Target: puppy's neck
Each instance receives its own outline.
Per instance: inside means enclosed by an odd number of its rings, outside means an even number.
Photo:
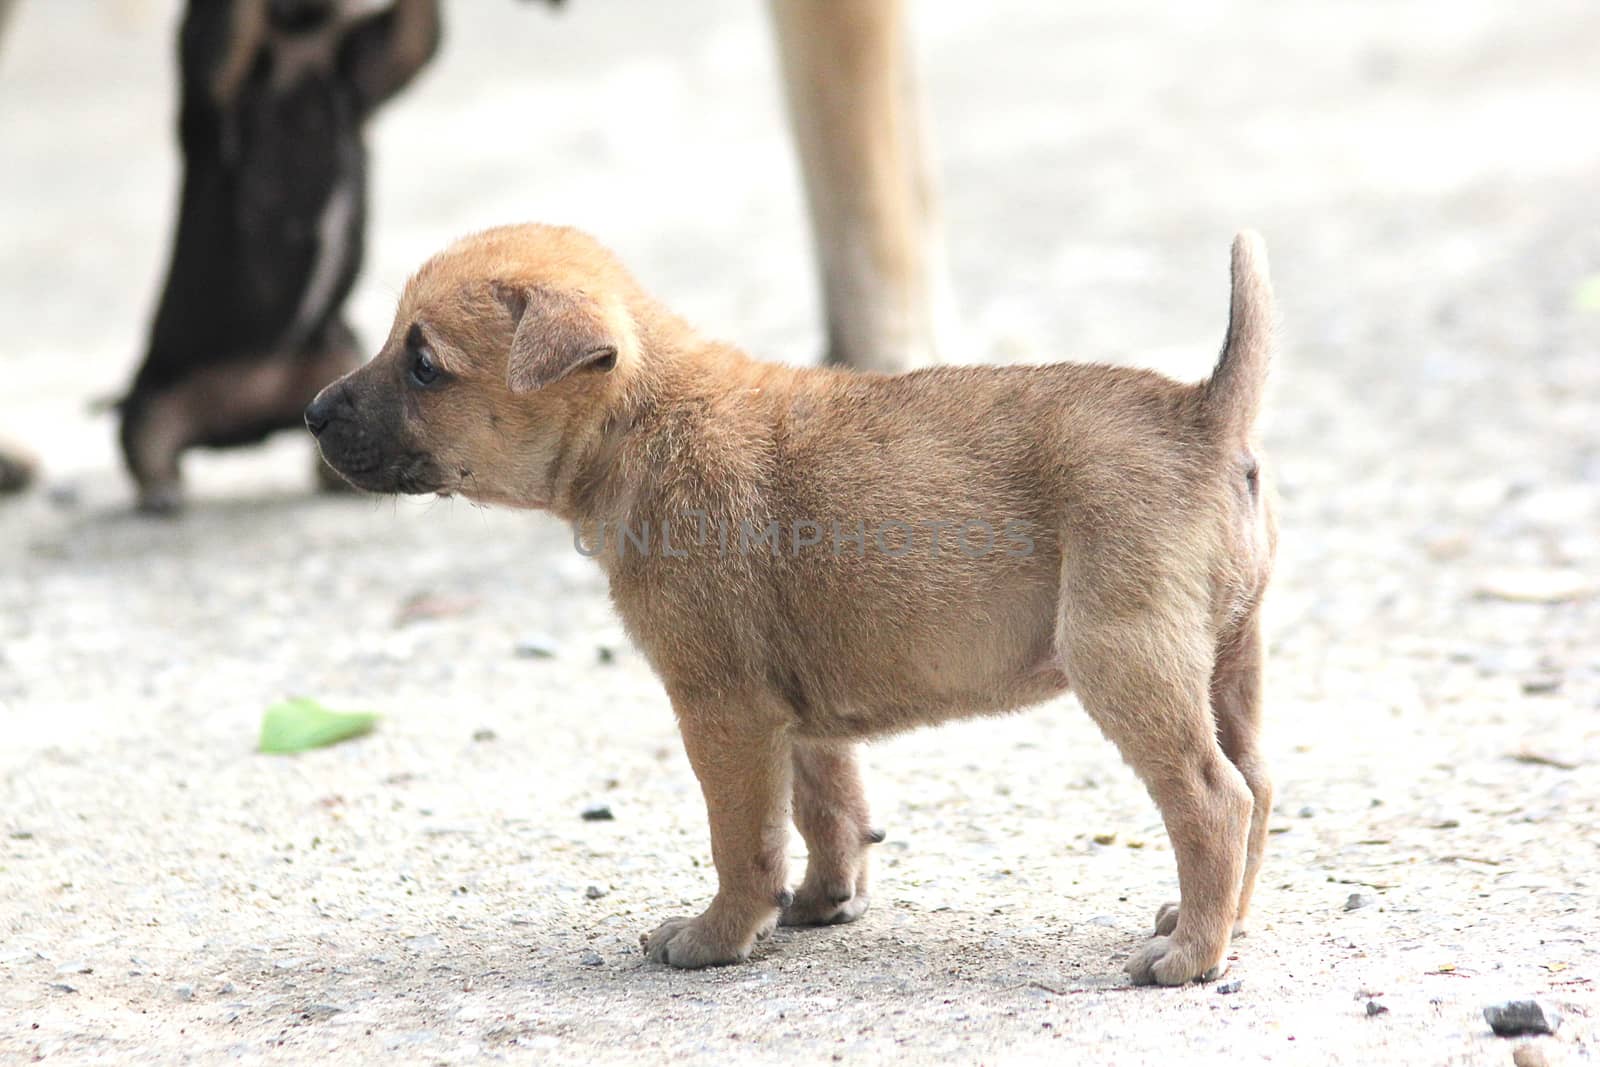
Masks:
[[[577,456],[552,479],[551,511],[582,530],[640,528],[643,523],[680,522],[693,510],[726,515],[750,509],[759,493],[772,445],[774,416],[801,370],[753,360],[731,345],[701,339],[677,319],[648,321],[639,331],[640,359],[619,383],[606,410],[578,448]],[[598,555],[608,568],[614,545]]]

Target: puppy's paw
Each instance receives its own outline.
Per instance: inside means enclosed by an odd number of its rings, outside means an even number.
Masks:
[[[184,509],[185,499],[182,484],[175,482],[160,482],[141,487],[136,507],[142,515],[157,517],[172,517],[178,515]]]
[[[746,962],[750,953],[750,944],[729,944],[707,934],[703,917],[669,919],[643,940],[644,951],[651,961],[685,969],[695,969]],[[770,931],[770,923],[765,930]]]
[[[1174,932],[1178,924],[1180,912],[1180,901],[1170,901],[1163,904],[1158,910],[1155,921],[1155,935],[1160,936],[1169,936]],[[1231,938],[1239,938],[1247,935],[1247,927],[1245,921],[1241,919],[1236,922],[1232,930]]]
[[[868,909],[869,899],[866,893],[819,891],[804,886],[794,894],[793,900],[783,908],[779,922],[784,926],[818,926],[850,923],[861,917]]]
[[[1201,958],[1195,948],[1164,935],[1153,938],[1129,959],[1124,969],[1135,985],[1157,984],[1167,986],[1176,986],[1192,981],[1210,982],[1227,972],[1226,958],[1212,964]]]

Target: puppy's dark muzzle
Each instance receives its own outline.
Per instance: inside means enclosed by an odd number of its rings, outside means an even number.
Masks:
[[[346,384],[337,382],[323,389],[304,412],[305,424],[317,441],[324,459],[336,471],[358,485],[381,466],[381,453],[357,414],[354,395]],[[378,488],[361,484],[361,488]]]
[[[305,409],[304,417],[307,428],[316,437],[320,438],[324,430],[334,421],[341,418],[349,419],[355,416],[355,407],[349,388],[341,383],[334,383],[321,391]]]
[[[371,492],[419,494],[437,492],[444,483],[439,467],[426,451],[417,449],[407,434],[395,426],[393,414],[385,412],[385,398],[365,394],[358,412],[357,391],[341,380],[325,388],[304,411],[305,424],[316,439],[325,462],[355,487]]]

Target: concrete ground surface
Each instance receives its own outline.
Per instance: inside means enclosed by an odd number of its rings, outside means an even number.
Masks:
[[[853,927],[777,933],[747,966],[684,974],[645,963],[637,939],[664,917],[698,911],[714,890],[702,804],[661,689],[621,637],[599,575],[554,520],[447,503],[314,496],[307,440],[189,460],[193,508],[171,523],[132,516],[107,417],[88,410],[129,378],[156,294],[174,199],[172,2],[24,0],[0,49],[0,426],[42,454],[43,485],[0,509],[0,1061],[100,1062],[1103,1063],[1501,1064],[1600,1060],[1600,234],[1600,9],[1586,0],[1174,5],[1153,0],[919,5],[916,10],[967,360],[1113,359],[1195,378],[1208,371],[1225,323],[1227,241],[1245,224],[1267,235],[1285,326],[1267,433],[1282,485],[1282,555],[1272,602],[1268,733],[1279,797],[1254,930],[1233,949],[1237,988],[1131,989],[1119,969],[1177,885],[1169,842],[1145,793],[1071,699],[1015,716],[884,740],[867,751],[880,824],[873,909]],[[527,218],[578,223],[608,240],[670,304],[763,357],[805,362],[820,349],[808,245],[762,9],[736,0],[660,5],[574,0],[557,16],[537,5],[453,0],[447,45],[430,73],[377,123],[373,241],[352,311],[369,344],[385,333],[395,292],[422,257],[472,227]],[[252,752],[264,708],[297,693],[384,716],[372,736],[290,759]],[[1528,996],[1565,1017],[1552,1038],[1493,1037],[1482,1008]]]

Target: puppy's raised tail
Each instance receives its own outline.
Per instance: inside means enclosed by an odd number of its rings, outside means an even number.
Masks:
[[[1274,307],[1265,245],[1258,233],[1246,230],[1236,236],[1231,251],[1231,297],[1229,323],[1224,346],[1214,373],[1201,387],[1201,415],[1217,439],[1230,442],[1247,437],[1259,411],[1268,373],[1275,327]]]

